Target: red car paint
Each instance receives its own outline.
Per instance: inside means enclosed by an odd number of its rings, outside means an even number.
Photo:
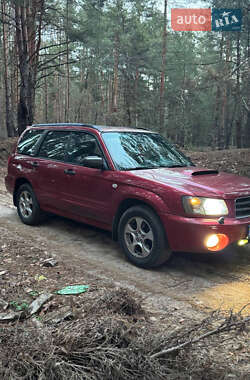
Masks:
[[[65,131],[86,131],[95,136],[98,141],[110,170],[103,170],[62,162],[21,154],[15,149],[9,158],[8,167],[8,174],[5,179],[6,189],[15,196],[18,184],[28,180],[32,187],[42,210],[54,213],[112,231],[115,237],[120,215],[120,207],[128,200],[145,204],[152,208],[159,217],[165,230],[170,249],[174,251],[207,252],[204,242],[207,236],[212,233],[222,233],[228,236],[230,244],[246,238],[249,234],[250,214],[242,218],[236,218],[235,209],[235,199],[243,197],[250,198],[250,179],[231,174],[223,173],[204,172],[204,168],[199,168],[192,166],[185,167],[132,170],[117,170],[103,139],[102,133],[112,131],[139,131],[130,128],[102,127],[95,129],[90,126],[75,126],[73,124],[60,127]],[[182,202],[183,196],[191,196],[211,198],[217,198],[225,200],[229,213],[222,224],[218,221],[219,217],[209,217],[189,215],[185,212]],[[40,129],[58,130],[57,126],[39,126]],[[75,172],[74,176],[65,174],[64,170],[71,170]]]

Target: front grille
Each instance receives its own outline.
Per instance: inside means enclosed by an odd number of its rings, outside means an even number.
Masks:
[[[250,216],[250,197],[242,197],[244,198],[240,198],[236,199],[235,205],[236,217],[237,218],[241,218]]]

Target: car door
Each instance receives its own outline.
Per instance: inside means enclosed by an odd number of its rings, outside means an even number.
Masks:
[[[67,172],[68,167],[66,161],[66,148],[69,135],[68,131],[53,130],[48,132],[41,146],[36,158],[37,168],[37,193],[41,207],[49,211],[62,213],[67,212],[69,205],[67,204],[68,194],[70,191],[69,182]]]
[[[67,202],[71,210],[76,216],[96,220],[103,223],[111,224],[113,216],[111,210],[112,198],[113,190],[112,185],[113,171],[109,170],[103,170],[86,167],[83,162],[84,158],[88,156],[101,156],[105,159],[97,139],[92,133],[84,132],[72,131],[68,142],[67,151],[67,159],[68,163],[67,168],[68,172],[67,193]]]
[[[37,178],[38,164],[36,154],[39,144],[43,140],[45,132],[44,130],[35,128],[36,129],[27,129],[19,140],[15,156],[12,161],[12,177],[17,179],[24,178],[29,181],[39,199],[38,183]]]

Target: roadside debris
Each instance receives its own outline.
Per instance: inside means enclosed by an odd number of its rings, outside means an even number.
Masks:
[[[72,379],[79,380],[84,378],[95,379],[125,380],[130,379],[166,379],[170,380],[201,379],[211,380],[218,379],[237,379],[241,380],[249,378],[249,337],[248,333],[250,320],[239,315],[232,314],[225,317],[215,312],[200,322],[188,320],[186,324],[178,328],[174,328],[172,319],[168,319],[161,323],[153,323],[148,319],[149,313],[144,319],[142,314],[124,315],[123,306],[119,310],[106,309],[106,313],[94,313],[91,304],[96,304],[96,299],[91,297],[91,291],[86,296],[88,306],[79,318],[67,322],[65,319],[71,318],[69,306],[58,311],[50,321],[44,323],[45,318],[34,317],[15,326],[10,326],[0,329],[0,341],[5,343],[0,345],[0,357],[4,365],[0,366],[0,378],[4,380],[15,379],[31,379],[30,373],[36,379],[60,379],[65,380]],[[115,290],[111,290],[112,296],[108,296],[109,291],[106,292],[109,300],[118,298],[121,294],[121,289],[116,289],[117,297],[114,295]],[[123,294],[127,293],[127,299],[134,303],[138,301],[132,297],[129,291],[123,290]]]
[[[28,309],[29,305],[28,306],[27,302],[20,302],[22,303],[15,301],[11,301],[10,304],[16,311],[24,311]]]
[[[11,321],[19,319],[22,319],[24,316],[24,312],[22,311],[18,312],[14,312],[4,313],[0,313],[0,322],[7,321]]]
[[[35,317],[34,317],[30,319],[31,324],[35,326],[36,328],[41,329],[44,327],[43,323]]]
[[[0,299],[0,307],[2,310],[6,310],[7,309],[9,305],[8,302],[4,301],[6,300]]]
[[[42,281],[47,279],[47,277],[43,275],[36,275],[35,278],[36,281]]]
[[[52,258],[47,258],[49,259],[45,259],[42,263],[42,266],[47,267],[55,267],[58,263],[58,261],[56,259]]]
[[[72,286],[68,286],[57,291],[57,294],[63,295],[78,294],[82,293],[87,291],[89,287],[89,285],[70,285]]]
[[[42,294],[35,300],[29,305],[28,310],[28,314],[31,315],[35,314],[36,313],[41,309],[42,305],[53,298],[53,294],[47,293],[43,293],[45,294]]]
[[[72,313],[72,308],[68,306],[66,306],[59,309],[59,310],[48,314],[48,315],[44,320],[45,323],[50,324],[57,324],[65,320],[69,320],[74,318],[73,311]]]
[[[26,288],[24,289],[25,293],[26,293],[33,297],[37,297],[39,294],[39,293],[31,288]]]

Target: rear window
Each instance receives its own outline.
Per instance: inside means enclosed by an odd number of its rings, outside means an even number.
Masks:
[[[66,148],[70,133],[67,131],[49,131],[39,151],[39,157],[40,157],[57,160],[61,161],[65,161],[66,155]]]
[[[17,148],[17,152],[20,154],[31,155],[31,156],[35,154],[36,146],[38,142],[38,141],[44,132],[44,130],[36,130],[30,129],[32,130],[27,130],[21,138],[18,143]]]

